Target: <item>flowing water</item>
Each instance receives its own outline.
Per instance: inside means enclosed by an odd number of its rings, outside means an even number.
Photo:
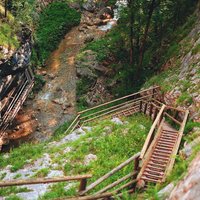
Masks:
[[[107,24],[99,26],[98,28],[103,31],[107,31],[111,29],[114,25],[116,25],[117,22],[120,17],[120,13],[123,8],[127,7],[127,3],[128,4],[127,0],[118,0],[115,5],[117,7],[112,11],[114,11],[114,15],[113,19],[108,22]]]

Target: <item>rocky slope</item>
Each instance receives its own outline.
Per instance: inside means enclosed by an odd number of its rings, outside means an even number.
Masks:
[[[172,52],[172,55],[168,61],[163,65],[161,73],[156,75],[146,82],[144,86],[149,86],[153,84],[160,85],[164,93],[164,99],[166,104],[178,106],[189,109],[190,111],[190,118],[196,122],[200,122],[200,12],[199,7],[196,12],[193,16],[189,18],[187,23],[181,30],[178,34],[183,34],[189,30],[189,34],[182,40],[178,44],[177,42],[173,43],[169,50]]]

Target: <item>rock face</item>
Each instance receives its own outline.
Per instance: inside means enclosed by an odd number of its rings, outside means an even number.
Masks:
[[[197,122],[200,122],[200,77],[199,73],[200,67],[200,50],[199,52],[200,39],[199,35],[200,31],[200,20],[197,19],[197,22],[192,30],[186,38],[182,41],[180,43],[181,48],[180,49],[179,57],[170,59],[165,65],[164,67],[174,67],[174,63],[178,63],[178,68],[180,65],[180,69],[176,70],[174,74],[170,77],[166,78],[166,82],[170,84],[173,89],[166,93],[164,99],[167,105],[173,105],[178,104],[190,110],[190,118]],[[197,17],[200,18],[199,12]],[[188,43],[188,47],[184,46]]]
[[[86,10],[86,11],[93,12],[95,11],[96,5],[94,0],[86,0],[88,1],[81,6]]]
[[[200,175],[199,171],[200,167],[200,152],[192,162],[190,166],[187,174],[184,178],[184,179],[179,182],[179,183],[174,189],[171,194],[169,198],[169,200],[199,200],[200,196]]]
[[[97,77],[96,73],[95,75],[95,70],[100,68],[96,57],[96,53],[90,50],[87,50],[83,52],[81,53],[83,54],[79,55],[79,58],[76,63],[77,71],[78,76],[85,77],[91,79],[93,79]]]

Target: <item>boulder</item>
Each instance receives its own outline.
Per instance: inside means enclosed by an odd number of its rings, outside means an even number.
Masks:
[[[111,121],[115,124],[119,125],[123,125],[123,122],[118,118],[113,118]]]
[[[98,64],[96,53],[91,50],[87,50],[83,52],[82,52],[77,59],[76,63],[77,73],[78,76],[83,77],[90,78],[88,79],[92,80],[98,77],[97,76],[95,72],[98,68],[99,66],[99,62]]]
[[[87,155],[86,155],[84,159],[84,163],[85,165],[89,165],[92,161],[96,161],[97,160],[97,156],[93,154],[89,154]]]
[[[179,182],[172,192],[169,198],[169,200],[184,200],[188,199],[195,200],[199,200],[200,194],[200,175],[199,171],[200,165],[200,152],[192,162],[185,177]]]
[[[82,7],[87,11],[92,12],[94,12],[96,8],[96,5],[94,0],[87,0],[87,2],[83,3]]]

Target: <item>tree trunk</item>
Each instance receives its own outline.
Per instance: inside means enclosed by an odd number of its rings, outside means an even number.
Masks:
[[[134,50],[133,39],[133,34],[134,36],[133,31],[134,16],[133,9],[133,0],[130,0],[129,3],[130,17],[130,64],[133,64],[133,54]]]
[[[5,0],[5,7],[4,5],[5,9],[5,18],[7,18],[7,6],[8,2],[9,1]]]
[[[143,60],[145,49],[146,42],[148,34],[149,29],[152,16],[153,12],[155,8],[155,6],[156,0],[152,0],[149,10],[147,21],[144,33],[144,35],[141,46],[140,51],[139,59],[139,63],[137,73],[137,78],[140,74],[138,73],[141,71]]]

